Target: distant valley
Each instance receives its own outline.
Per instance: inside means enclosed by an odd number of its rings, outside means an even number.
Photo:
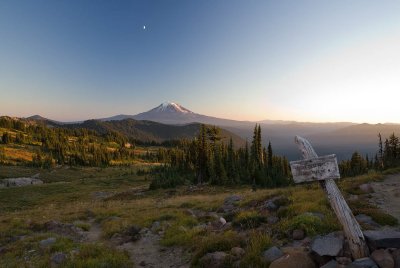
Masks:
[[[339,159],[348,159],[355,150],[363,155],[367,154],[372,158],[378,149],[378,132],[385,138],[394,133],[400,133],[400,124],[359,124],[348,122],[326,123],[315,123],[288,121],[270,120],[255,122],[224,119],[198,114],[178,104],[171,102],[166,102],[148,111],[134,115],[120,115],[81,122],[59,122],[39,116],[30,117],[30,119],[43,121],[50,125],[60,125],[71,128],[87,128],[102,132],[109,130],[120,132],[129,137],[145,141],[155,141],[159,142],[184,138],[191,138],[198,134],[200,123],[218,126],[222,128],[222,136],[226,138],[232,137],[236,145],[243,146],[246,140],[251,141],[255,124],[260,124],[264,145],[271,141],[274,149],[277,154],[285,155],[290,160],[301,158],[293,141],[295,135],[304,136],[310,140],[319,154],[327,154],[336,153]]]

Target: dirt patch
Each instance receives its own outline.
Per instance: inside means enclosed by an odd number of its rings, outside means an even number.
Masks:
[[[122,250],[126,250],[130,255],[132,262],[134,262],[137,267],[146,267],[153,268],[151,267],[170,268],[185,268],[190,266],[190,260],[189,256],[186,256],[181,248],[173,247],[165,247],[160,245],[160,241],[161,239],[159,235],[155,234],[150,231],[146,231],[138,241],[126,243],[117,247]]]
[[[396,174],[394,175],[390,175],[385,178],[385,180],[381,182],[371,183],[374,191],[371,195],[371,201],[387,213],[398,219],[400,223],[400,174]]]

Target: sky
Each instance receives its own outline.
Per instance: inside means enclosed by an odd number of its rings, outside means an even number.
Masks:
[[[0,115],[20,116],[24,117],[37,114],[56,120],[69,121],[106,117],[118,114],[136,114],[150,109],[165,101],[176,102],[197,113],[213,116],[241,120],[261,120],[268,119],[325,122],[345,121],[377,123],[400,122],[400,1],[379,1],[357,0],[348,1],[258,0],[197,0],[148,0],[132,1],[40,0],[35,1],[1,0],[0,5]]]

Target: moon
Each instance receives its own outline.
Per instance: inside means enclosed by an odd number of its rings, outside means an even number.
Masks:
[[[144,26],[143,24],[143,30],[147,29],[146,28],[145,24]]]

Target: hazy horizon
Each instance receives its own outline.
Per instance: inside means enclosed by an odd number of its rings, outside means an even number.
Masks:
[[[197,113],[215,117],[246,121],[279,120],[311,122],[400,123],[398,102],[400,83],[400,2],[386,1],[336,1],[332,2],[300,1],[180,1],[54,1],[1,1],[0,9],[0,114],[21,117],[26,117],[36,114],[58,121],[77,121],[92,118],[102,118],[120,114],[136,114],[153,108],[166,100],[174,101]]]

